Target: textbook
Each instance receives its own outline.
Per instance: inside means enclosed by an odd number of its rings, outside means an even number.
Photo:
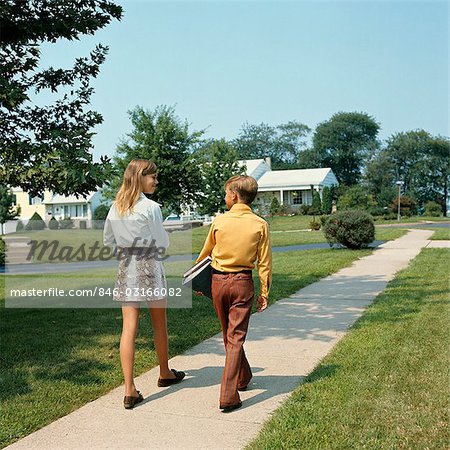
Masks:
[[[183,285],[188,285],[195,291],[204,293],[202,294],[208,298],[212,298],[211,288],[212,274],[212,266],[211,268],[212,257],[208,256],[196,264],[183,275]]]

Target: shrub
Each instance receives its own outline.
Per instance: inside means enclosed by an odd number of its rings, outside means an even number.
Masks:
[[[322,227],[325,226],[326,223],[329,217],[329,215],[324,215],[320,216],[320,222]]]
[[[80,220],[79,223],[79,229],[85,229],[87,228],[87,224],[86,220]]]
[[[308,215],[310,211],[310,206],[308,205],[302,204],[299,209],[300,214],[303,215]]]
[[[59,228],[59,224],[55,217],[52,217],[48,223],[48,228],[52,230],[55,230]]]
[[[273,216],[278,214],[280,209],[280,204],[277,198],[275,197],[274,196],[271,200],[269,211],[270,216]]]
[[[59,221],[59,225],[60,229],[69,229],[74,228],[74,220],[69,217],[66,218]]]
[[[309,224],[312,231],[316,231],[320,230],[321,226],[321,222],[316,220],[311,220]]]
[[[40,215],[36,212],[35,212],[28,222],[26,226],[25,225],[25,230],[29,231],[32,230],[43,230],[46,226],[44,221]]]
[[[332,210],[332,192],[330,188],[331,187],[326,186],[323,188],[322,197],[322,212],[325,214],[330,214]]]
[[[314,190],[313,195],[312,205],[310,207],[309,214],[321,214],[322,212],[322,204],[321,200],[320,195],[317,191]]]
[[[367,212],[356,210],[340,211],[329,217],[324,228],[324,233],[327,240],[330,244],[339,243],[350,249],[357,249],[366,246],[374,240],[375,234],[375,228],[373,219]]]
[[[425,208],[424,215],[427,216],[436,217],[441,216],[442,212],[442,208],[441,205],[435,202],[431,201],[430,201],[426,203]]]
[[[0,237],[0,266],[4,266],[5,264],[5,248],[6,246],[4,241]]]
[[[20,220],[19,219],[16,227],[16,231],[18,231],[16,232],[24,230],[25,227],[24,226],[23,222]]]
[[[106,220],[110,207],[104,204],[100,204],[95,210],[93,215],[93,219],[96,220],[102,221]]]
[[[93,216],[93,220],[92,227],[95,229],[103,229],[104,225],[104,221],[105,221],[109,211],[110,207],[104,204],[100,204],[95,210]]]
[[[404,216],[409,217],[415,213],[417,209],[415,201],[411,198],[407,196],[400,196],[400,212],[401,216]],[[393,213],[397,213],[398,209],[398,195],[391,204],[391,210]]]
[[[278,214],[288,216],[295,215],[295,212],[291,206],[286,204],[282,204],[284,205],[280,205],[279,209]]]

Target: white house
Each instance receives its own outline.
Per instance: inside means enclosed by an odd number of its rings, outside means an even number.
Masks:
[[[255,178],[258,182],[258,193],[256,201],[265,201],[270,202],[273,197],[277,198],[280,204],[289,205],[295,208],[303,204],[308,205],[312,205],[312,196],[311,189],[317,190],[322,198],[323,187],[327,186],[338,185],[338,181],[330,168],[302,169],[271,170],[271,166],[270,157],[265,159],[249,160],[243,160],[238,163],[247,167],[246,174]]]
[[[86,220],[89,228],[95,210],[100,204],[104,200],[100,190],[90,192],[85,196],[87,197],[71,195],[67,196],[58,194],[54,194],[50,199],[43,201],[46,213],[46,221],[53,217],[58,220],[70,217],[71,218],[77,221],[82,220]]]

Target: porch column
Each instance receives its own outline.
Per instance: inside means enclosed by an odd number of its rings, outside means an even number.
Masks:
[[[283,191],[284,193],[283,189],[280,189],[280,205],[283,205]]]

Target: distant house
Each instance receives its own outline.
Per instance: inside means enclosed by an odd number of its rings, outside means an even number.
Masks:
[[[18,218],[22,220],[27,220],[31,218],[36,211],[44,220],[45,218],[45,206],[43,202],[51,198],[52,194],[50,191],[46,190],[42,196],[37,196],[33,197],[31,196],[20,188],[12,188],[13,200],[13,206],[20,207],[20,215]]]
[[[86,197],[73,195],[67,196],[56,194],[54,194],[51,198],[44,201],[46,215],[47,221],[53,216],[58,220],[70,217],[76,221],[83,220],[87,220],[87,226],[90,226],[96,208],[101,204],[104,199],[100,190],[89,192]]]
[[[330,168],[302,169],[271,170],[271,162],[269,157],[264,159],[250,160],[245,160],[239,161],[241,168],[244,164],[247,167],[246,174],[255,178],[258,182],[258,194],[256,200],[262,202],[266,201],[269,203],[275,196],[281,204],[297,207],[312,204],[312,189],[318,192],[322,198],[323,187],[327,186],[338,185],[338,181]]]
[[[38,213],[46,223],[53,217],[58,220],[70,217],[77,223],[81,220],[87,221],[87,226],[90,227],[93,216],[95,210],[104,200],[100,190],[89,192],[86,197],[80,196],[78,198],[74,195],[67,196],[56,194],[46,190],[42,196],[34,198],[20,188],[12,188],[14,206],[20,206],[20,215],[16,218],[26,222],[32,217],[34,213]]]

